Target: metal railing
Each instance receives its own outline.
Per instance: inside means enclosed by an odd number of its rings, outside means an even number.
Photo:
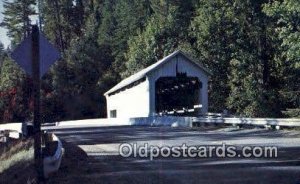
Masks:
[[[210,123],[221,124],[240,125],[244,125],[263,126],[273,126],[292,127],[300,127],[300,119],[292,119],[294,118],[289,119],[269,118],[233,118],[213,117],[194,117],[196,118],[192,118],[192,122],[195,123]]]

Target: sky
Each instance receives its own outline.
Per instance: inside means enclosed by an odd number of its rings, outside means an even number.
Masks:
[[[0,43],[1,41],[4,45],[6,49],[7,45],[8,47],[10,43],[10,41],[6,34],[7,32],[7,30],[1,27],[0,28]],[[0,22],[2,22],[3,18],[3,13],[2,15],[3,9],[3,0],[0,0]]]

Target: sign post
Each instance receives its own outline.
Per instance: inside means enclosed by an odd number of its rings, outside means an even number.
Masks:
[[[32,28],[32,53],[31,51],[32,57],[32,68],[33,90],[33,116],[34,138],[34,154],[35,164],[37,169],[39,180],[43,180],[43,155],[41,146],[42,140],[41,128],[40,109],[40,56],[39,35],[39,30],[38,26],[34,25]]]
[[[45,37],[39,30],[38,25],[32,25],[32,33],[20,43],[20,45],[12,52],[11,57],[32,77],[33,83],[33,102],[34,106],[33,128],[34,135],[29,135],[34,137],[34,152],[35,164],[38,174],[39,182],[44,180],[43,163],[42,142],[41,122],[40,107],[40,79],[48,70],[53,63],[60,58],[60,54],[58,50],[53,47],[53,46]]]

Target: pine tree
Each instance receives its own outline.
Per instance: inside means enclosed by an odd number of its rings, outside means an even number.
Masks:
[[[102,13],[102,17],[101,24],[99,30],[98,42],[100,45],[103,44],[107,44],[112,43],[114,34],[115,26],[116,28],[116,23],[114,15],[114,10],[115,2],[113,1],[106,0],[104,3]]]
[[[278,67],[277,73],[278,77],[277,81],[279,84],[284,113],[289,117],[300,117],[300,56],[300,30],[299,25],[300,15],[300,5],[299,1],[295,0],[287,0],[281,1],[277,0],[269,3],[264,6],[264,11],[267,15],[275,20],[275,31],[278,43],[279,43],[277,49],[278,55],[278,59],[277,63]]]
[[[76,119],[98,117],[104,117],[106,112],[105,109],[105,100],[103,94],[110,86],[99,89],[98,86],[102,81],[102,79],[111,64],[112,60],[108,54],[112,51],[104,46],[99,46],[95,38],[91,34],[76,41],[73,41],[72,46],[67,53],[67,58],[66,69],[59,74],[54,80],[54,87],[60,98],[64,98],[64,110],[67,118]]]
[[[144,30],[147,21],[151,14],[150,2],[147,0],[142,1],[138,0],[123,0],[125,1],[120,1],[116,3],[114,12],[115,22],[116,26],[114,30],[112,46],[114,51],[113,54],[115,61],[113,66],[114,70],[118,73],[122,72],[126,70],[125,65],[125,54],[128,50],[128,39],[133,36],[137,35],[138,31]]]
[[[139,35],[134,37],[129,40],[129,49],[127,55],[127,61],[126,65],[127,69],[123,76],[127,76],[132,74],[152,64],[156,61],[160,59],[175,50],[178,43],[175,36],[171,35],[170,29],[172,26],[172,22],[160,24],[154,17],[149,22],[147,26],[145,31],[140,33]]]
[[[76,39],[82,35],[82,29],[84,25],[84,10],[85,8],[82,1],[78,0],[75,1],[71,0],[41,0],[43,3],[42,11],[43,17],[43,30],[46,34],[49,39],[54,43],[57,48],[64,52],[68,49],[72,40]]]
[[[4,10],[3,14],[4,16],[3,23],[2,21],[1,26],[5,27],[8,31],[8,35],[11,39],[12,41],[12,45],[14,46],[19,43],[29,34],[31,29],[31,25],[30,16],[35,14],[35,11],[34,6],[36,5],[35,0],[15,0],[11,1],[9,0],[5,0],[3,6]]]
[[[213,75],[211,78],[210,92],[209,97],[210,107],[210,111],[215,112],[221,112],[226,106],[226,99],[229,95],[228,77],[229,73],[229,63],[232,58],[233,49],[236,32],[238,31],[238,24],[231,20],[234,18],[232,7],[234,3],[224,0],[213,1],[205,0],[199,3],[196,15],[191,24],[191,35],[194,39],[194,46],[197,51],[199,57],[204,64],[206,66],[212,71]]]
[[[1,73],[2,69],[1,71],[3,63],[5,58],[5,53],[6,55],[4,48],[4,44],[3,46],[2,42],[0,42],[0,75]]]
[[[97,34],[100,24],[98,14],[98,5],[94,4],[90,4],[84,9],[87,13],[85,20],[84,33],[82,37],[73,39],[69,47],[66,52],[65,59],[59,62],[53,69],[53,98],[56,104],[57,99],[64,99],[63,103],[61,103],[61,108],[60,118],[65,119],[76,119],[101,117],[105,117],[106,113],[105,100],[102,94],[112,86],[105,78],[107,78],[107,73],[111,71],[109,69],[113,60],[112,55],[111,47],[107,44],[102,43],[102,46],[98,42],[98,34]]]
[[[186,47],[190,42],[189,37],[186,30],[188,30],[189,24],[191,17],[189,16],[187,17],[183,15],[191,15],[193,10],[192,8],[193,4],[190,4],[189,8],[183,9],[184,5],[188,5],[189,1],[181,2],[177,2],[171,1],[165,0],[167,1],[151,1],[151,5],[153,13],[146,26],[144,31],[140,31],[138,35],[131,37],[128,43],[129,49],[126,55],[126,66],[127,70],[123,73],[123,77],[130,75],[152,64],[158,60],[178,49],[183,47],[183,44],[186,48],[191,47]]]
[[[220,0],[216,1],[203,1],[198,10],[198,15],[194,20],[192,24],[193,35],[195,36],[197,49],[203,60],[215,74],[212,78],[210,100],[212,106],[212,110],[219,111],[227,107],[234,113],[241,115],[258,117],[275,116],[280,115],[277,89],[273,79],[275,78],[274,69],[274,48],[271,41],[272,27],[272,22],[266,17],[262,11],[262,5],[267,1],[239,1],[241,0],[229,1]]]
[[[2,42],[0,42],[0,70],[1,72],[1,67],[5,56],[6,54],[6,52],[4,46]]]

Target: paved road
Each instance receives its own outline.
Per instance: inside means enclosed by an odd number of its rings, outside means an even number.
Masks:
[[[121,126],[117,127],[89,127],[85,128],[73,127],[62,127],[58,129],[51,129],[64,141],[64,145],[73,145],[65,150],[68,158],[79,157],[76,153],[81,152],[87,158],[71,161],[78,163],[72,165],[71,167],[65,164],[61,169],[66,171],[64,178],[58,182],[65,183],[139,183],[250,183],[283,183],[300,184],[300,132],[283,130],[277,131],[273,131],[261,129],[242,129],[238,130],[231,128],[199,128],[195,129],[163,127],[138,127]],[[119,155],[119,146],[123,143],[136,143],[140,145],[147,143],[154,146],[178,146],[184,144],[190,146],[221,145],[224,143],[237,146],[239,155],[243,146],[274,146],[278,147],[278,158],[245,158],[241,157],[229,158],[194,158],[164,158],[160,157],[151,161],[149,158],[132,158],[134,157],[124,158]],[[68,177],[73,171],[73,177]],[[77,170],[74,175],[73,170]],[[61,174],[57,177],[63,177]]]

